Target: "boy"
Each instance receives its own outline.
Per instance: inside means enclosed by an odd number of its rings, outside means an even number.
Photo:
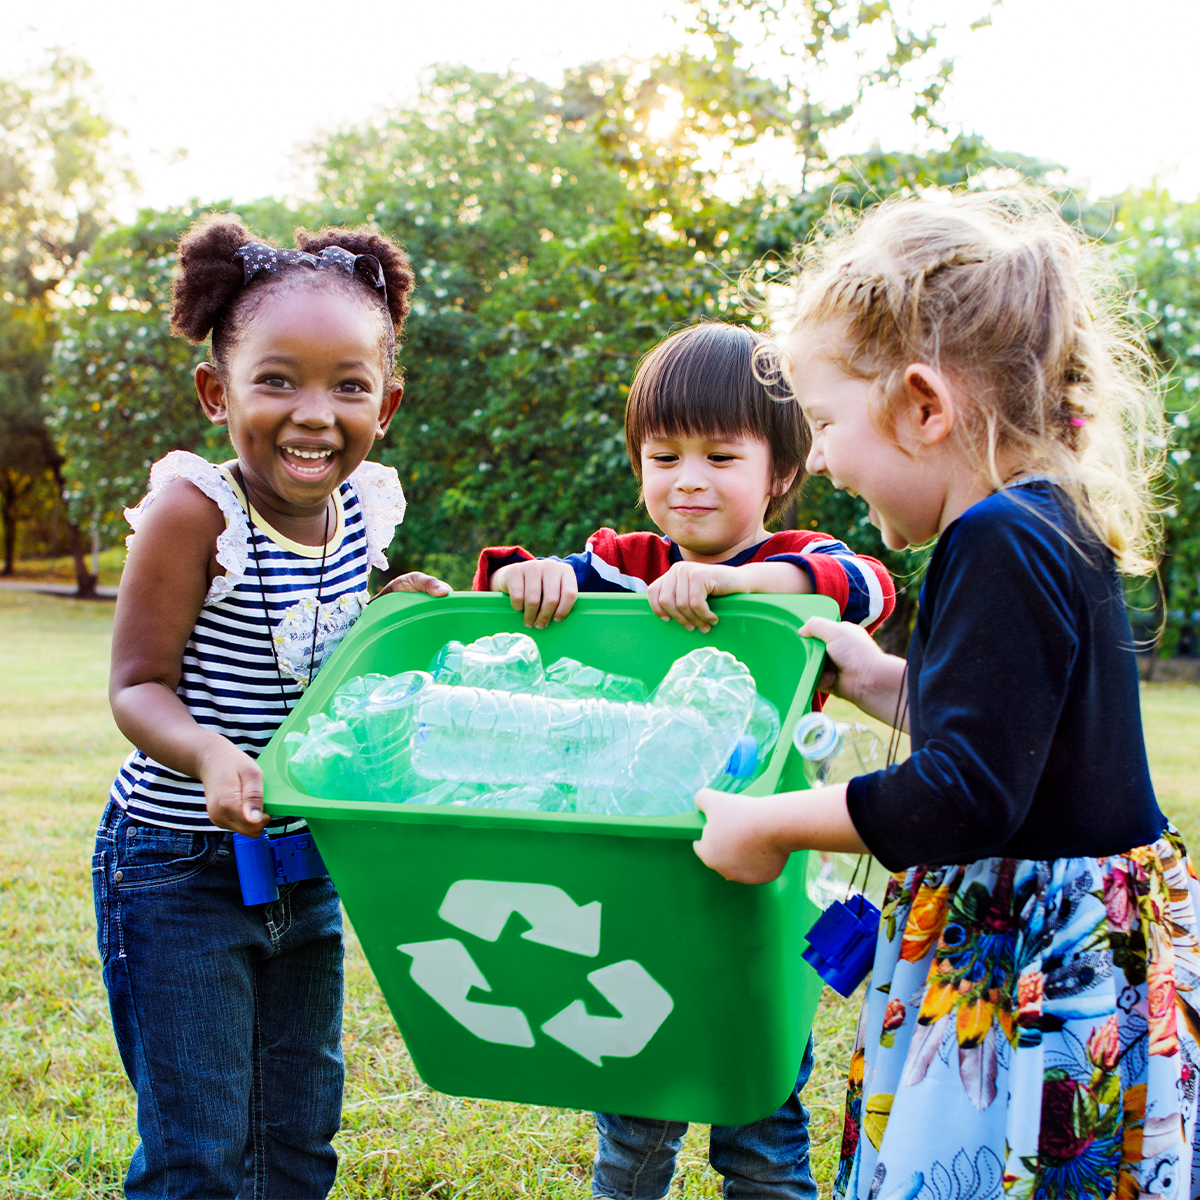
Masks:
[[[769,344],[749,329],[714,322],[685,329],[662,341],[639,365],[625,409],[627,448],[650,517],[661,533],[596,531],[581,554],[539,560],[520,547],[491,547],[482,552],[473,588],[506,592],[528,627],[542,628],[567,616],[580,591],[645,592],[655,614],[707,632],[717,620],[708,603],[709,596],[743,592],[822,593],[838,600],[844,619],[875,629],[894,608],[894,586],[885,568],[875,559],[853,555],[845,545],[821,532],[789,530],[770,534],[764,526],[777,518],[802,485],[811,436],[791,393],[760,378],[783,379]],[[711,1128],[709,1161],[724,1178],[728,1200],[794,1200],[817,1196],[808,1156],[807,1114],[798,1098],[812,1068],[811,1037],[794,1092],[776,1113],[750,1126]],[[655,1200],[667,1194],[686,1124],[597,1113],[599,1146],[594,1165],[593,1196]]]

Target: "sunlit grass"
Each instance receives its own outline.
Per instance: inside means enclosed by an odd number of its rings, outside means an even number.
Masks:
[[[89,868],[94,828],[113,774],[127,747],[111,723],[105,697],[112,606],[0,592],[0,653],[5,671],[0,703],[0,1014],[0,1195],[7,1197],[116,1197],[135,1140],[133,1099],[113,1042],[96,951]],[[333,1195],[341,1200],[386,1197],[531,1197],[557,1200],[586,1194],[594,1136],[587,1114],[442,1096],[427,1089],[418,1078],[351,931],[348,938],[345,1044],[348,1071],[344,1123],[337,1140],[342,1165]],[[1147,737],[1163,805],[1192,840],[1200,845],[1200,688],[1157,686],[1143,692]],[[826,1195],[840,1137],[842,1091],[857,1005],[827,993],[817,1023],[818,1064],[807,1092],[818,1178]],[[674,1194],[691,1198],[719,1196],[719,1181],[707,1164],[707,1130],[693,1129],[682,1153]]]

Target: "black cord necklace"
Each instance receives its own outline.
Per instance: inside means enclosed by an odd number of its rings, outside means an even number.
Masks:
[[[275,668],[285,715],[290,711],[287,698],[285,685],[273,637],[273,628],[270,617],[253,518],[253,513],[244,479],[239,468],[238,473],[246,500],[248,522],[250,527],[251,550],[254,556],[264,618],[268,631]],[[310,684],[313,678],[324,571],[326,566],[329,534],[329,509],[327,501],[324,517],[321,564],[319,575],[312,638],[310,649],[310,660],[306,686]]]

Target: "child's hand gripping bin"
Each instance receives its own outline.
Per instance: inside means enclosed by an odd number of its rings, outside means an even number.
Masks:
[[[442,645],[504,631],[530,633],[547,663],[565,655],[614,674],[636,674],[654,687],[678,657],[705,644],[727,650],[748,666],[761,693],[785,714],[775,754],[747,795],[807,786],[790,731],[810,705],[824,646],[797,634],[810,615],[836,617],[836,603],[824,597],[743,595],[716,601],[720,621],[708,636],[658,621],[640,596],[582,596],[567,622],[529,632],[502,595],[470,593],[439,600],[393,593],[372,604],[261,756],[268,812],[305,816],[420,1074],[433,1088],[453,1094],[723,1125],[748,1124],[774,1111],[794,1086],[822,983],[802,959],[803,936],[819,915],[805,889],[806,855],[796,854],[778,881],[758,887],[729,883],[703,865],[692,850],[704,822],[700,814],[638,816],[469,808],[317,798],[298,792],[288,772],[285,737],[327,706],[338,687],[353,676],[423,669]]]

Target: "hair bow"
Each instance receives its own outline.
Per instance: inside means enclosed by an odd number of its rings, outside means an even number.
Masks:
[[[342,247],[331,246],[314,255],[305,251],[273,248],[261,243],[249,243],[236,250],[232,257],[243,265],[243,286],[247,285],[259,272],[266,271],[278,277],[281,265],[304,264],[315,269],[334,268],[351,275],[358,275],[373,288],[381,292],[386,306],[387,300],[386,283],[382,267],[377,257],[369,254],[353,254]]]

